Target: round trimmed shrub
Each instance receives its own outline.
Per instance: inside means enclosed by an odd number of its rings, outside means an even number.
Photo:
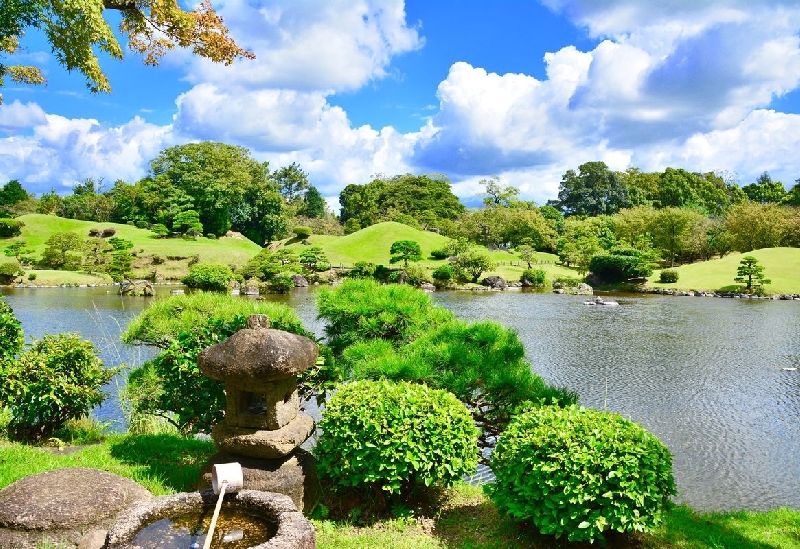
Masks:
[[[445,249],[435,249],[430,252],[430,255],[433,259],[438,260],[442,260],[447,258],[450,256],[449,252]]]
[[[235,278],[233,272],[229,266],[218,264],[193,264],[190,268],[189,274],[181,280],[187,287],[210,291],[226,291],[229,285]]]
[[[567,537],[569,541],[604,541],[603,532],[613,530],[620,532],[653,530],[661,524],[663,512],[676,492],[670,452],[657,438],[642,427],[615,414],[572,406],[564,408],[545,407],[527,412],[515,418],[501,437],[492,458],[492,467],[497,481],[490,487],[490,496],[498,508],[514,518],[532,522],[542,534]]]
[[[320,425],[322,433],[315,449],[318,471],[338,486],[379,488],[389,493],[401,493],[416,484],[449,486],[466,474],[474,473],[478,461],[477,430],[468,409],[449,392],[414,383],[362,380],[340,386],[327,403]]]
[[[679,278],[679,274],[677,270],[668,269],[660,272],[659,279],[659,283],[676,283]]]
[[[302,239],[300,240],[305,240],[311,236],[313,232],[311,228],[307,226],[297,226],[292,229],[297,238]]]

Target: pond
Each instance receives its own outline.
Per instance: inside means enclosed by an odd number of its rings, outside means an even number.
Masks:
[[[672,450],[680,500],[699,510],[762,510],[785,506],[800,509],[800,371],[783,371],[800,365],[800,302],[657,296],[619,296],[620,307],[586,307],[579,296],[512,292],[436,292],[432,299],[467,321],[492,319],[516,330],[524,344],[533,369],[549,383],[579,391],[583,406],[614,411],[645,426]],[[146,306],[148,299],[118,297],[112,288],[4,290],[27,334],[38,336],[59,331],[78,331],[97,343],[108,363],[138,364],[153,354],[151,349],[123,346],[117,337],[130,320]],[[324,325],[316,319],[313,288],[271,298],[294,307],[308,329],[322,335]],[[107,403],[97,413],[99,418],[120,419],[118,404]]]

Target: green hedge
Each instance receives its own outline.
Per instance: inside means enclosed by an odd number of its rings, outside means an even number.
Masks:
[[[320,425],[321,434],[315,450],[318,472],[338,485],[348,487],[374,487],[390,493],[402,493],[416,484],[449,486],[465,475],[474,473],[478,461],[477,432],[469,412],[451,393],[417,384],[365,380],[342,385],[329,400]]]
[[[651,531],[661,524],[664,510],[670,504],[670,497],[676,493],[670,452],[657,438],[642,427],[615,414],[571,406],[566,408],[545,407],[522,414],[513,420],[498,443],[492,459],[492,467],[497,480],[489,489],[491,498],[502,511],[519,520],[530,521],[543,534],[559,537],[566,535],[569,541],[605,541],[603,531]]]

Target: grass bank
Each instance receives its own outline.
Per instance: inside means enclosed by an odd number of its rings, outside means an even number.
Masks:
[[[188,274],[190,261],[195,257],[199,262],[224,264],[236,267],[243,265],[260,250],[259,246],[244,237],[224,237],[213,239],[202,237],[192,240],[177,238],[155,238],[151,231],[123,224],[105,223],[67,219],[45,214],[28,214],[18,218],[24,224],[20,237],[0,239],[0,248],[4,249],[14,242],[21,240],[33,251],[27,255],[41,257],[45,249],[45,243],[53,234],[61,232],[73,232],[84,238],[89,238],[89,230],[113,228],[117,237],[131,241],[133,245],[132,252],[135,256],[133,267],[134,275],[138,278],[147,278],[155,274],[166,279],[179,279]],[[88,284],[109,282],[110,277],[70,271],[27,270],[37,274],[33,281],[23,277],[24,283],[33,285]]]
[[[314,519],[318,549],[541,549],[559,547],[581,549],[589,545],[571,544],[534,534],[529,527],[517,524],[500,515],[479,487],[462,484],[441,493],[417,511],[400,510],[399,517],[367,521],[354,511],[347,520]],[[113,435],[99,443],[76,448],[57,449],[32,447],[0,441],[0,489],[28,475],[66,467],[89,467],[104,470],[130,478],[157,495],[196,490],[200,467],[214,452],[212,443],[162,434],[137,436]],[[653,533],[624,535],[612,540],[608,547],[617,548],[663,549],[685,548],[708,549],[797,549],[800,545],[800,511],[784,509],[767,512],[697,513],[682,505],[669,511],[665,526]]]

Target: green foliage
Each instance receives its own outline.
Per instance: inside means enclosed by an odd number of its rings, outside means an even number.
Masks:
[[[411,218],[424,228],[438,226],[446,221],[455,219],[466,209],[452,192],[450,182],[442,176],[434,176],[405,174],[389,178],[379,177],[365,185],[348,184],[340,193],[339,201],[341,206],[340,219],[344,225],[346,234],[386,221],[407,221]]]
[[[651,263],[647,255],[638,250],[631,248],[616,247],[607,253],[594,255],[589,264],[589,269],[595,277],[604,282],[611,283],[622,282],[634,278],[646,277],[652,274]]]
[[[43,339],[34,341],[28,349],[22,352],[17,361],[7,361],[0,366],[0,385],[3,389],[2,398],[11,410],[13,417],[9,425],[9,431],[13,437],[20,440],[37,441],[50,437],[70,419],[81,418],[106,398],[99,388],[108,382],[118,369],[105,369],[92,342],[81,340],[80,334],[60,334],[56,335],[45,335]]]
[[[307,273],[319,272],[330,268],[326,255],[320,246],[313,246],[303,250],[299,255],[299,261]],[[324,264],[325,268],[320,267]]]
[[[195,292],[191,294],[170,296],[155,301],[130,323],[122,336],[123,341],[130,344],[145,344],[165,349],[175,340],[181,332],[211,320],[224,320],[229,322],[238,317],[245,318],[251,314],[263,314],[268,316],[273,326],[296,334],[307,335],[302,324],[293,309],[279,303],[240,299],[229,294],[206,292]]]
[[[678,282],[679,278],[679,274],[677,270],[671,269],[665,269],[660,272],[659,277],[659,283],[674,283]]]
[[[661,524],[671,496],[676,493],[669,450],[654,436],[638,425],[610,412],[601,412],[572,406],[565,408],[544,407],[523,414],[514,419],[499,441],[492,458],[492,468],[497,480],[488,488],[492,500],[502,511],[519,520],[530,521],[543,534],[559,537],[566,535],[569,541],[605,541],[603,533],[612,530],[621,532],[652,531]]]
[[[376,267],[373,263],[362,261],[355,263],[353,269],[352,268],[348,274],[349,278],[370,278],[375,274]]]
[[[152,226],[150,230],[154,233],[155,238],[163,238],[167,236],[170,232],[168,228],[164,224],[160,223],[157,223]]]
[[[220,342],[246,326],[246,315],[240,307],[226,307],[220,302],[221,307],[209,312],[205,318],[193,322],[194,315],[188,315],[173,324],[180,330],[161,354],[130,374],[128,396],[132,415],[138,416],[150,414],[165,418],[183,433],[210,432],[213,425],[224,417],[225,404],[223,383],[202,375],[197,364],[197,357],[202,350],[209,346]],[[270,318],[271,327],[309,337],[293,310],[281,304],[269,303],[258,312],[267,314]],[[307,370],[301,379],[304,384],[301,390],[305,396],[309,396],[321,388],[339,378],[337,372],[330,362]],[[157,315],[163,315],[172,308],[181,306],[176,302],[167,307],[162,306]],[[190,306],[198,300],[177,300]],[[148,317],[149,308],[138,318]],[[314,381],[314,386],[304,383],[306,379]],[[326,355],[327,351],[321,351],[322,356]],[[235,298],[226,296],[229,301]]]
[[[452,266],[449,264],[444,264],[436,268],[432,273],[432,277],[437,284],[444,287],[448,286],[455,277],[456,273]]]
[[[404,272],[410,285],[419,286],[425,283],[430,283],[432,279],[428,271],[424,266],[413,264],[404,267]]]
[[[446,259],[450,256],[449,255],[448,251],[445,249],[435,249],[430,252],[430,256],[434,259],[437,260],[441,260]]]
[[[526,268],[520,276],[520,282],[526,282],[535,287],[542,287],[546,285],[546,270],[539,268],[534,269],[530,268]]]
[[[559,187],[558,199],[554,204],[566,215],[582,215],[595,216],[615,213],[621,209],[631,205],[628,188],[620,179],[618,175],[610,170],[604,162],[597,161],[584,163],[580,166],[577,173],[573,170],[568,170],[564,175]]]
[[[452,313],[434,305],[430,297],[421,291],[406,285],[381,285],[376,280],[347,280],[334,290],[324,289],[317,296],[318,317],[327,321],[326,332],[327,342],[337,356],[348,346],[360,341],[377,338],[386,340],[398,345],[407,343],[436,326],[451,319]]]
[[[547,386],[540,377],[532,373],[531,365],[525,358],[524,347],[515,333],[495,322],[468,323],[453,320],[437,326],[431,326],[419,338],[407,345],[393,349],[392,342],[381,340],[368,340],[348,347],[342,355],[342,366],[357,379],[383,379],[424,383],[432,387],[449,391],[469,408],[482,431],[481,437],[484,444],[503,430],[516,412],[527,407],[553,403],[567,406],[577,401],[577,395]]]
[[[4,300],[0,300],[0,364],[13,360],[23,347],[24,343],[24,338],[21,324],[14,313],[12,309]],[[0,402],[4,401],[3,390],[3,386],[0,384]]]
[[[201,375],[196,362],[197,355],[206,347],[223,340],[245,326],[249,314],[266,314],[270,319],[271,327],[313,338],[313,334],[307,333],[294,310],[280,303],[245,300],[223,294],[198,292],[190,295],[178,295],[156,301],[131,322],[123,337],[123,341],[144,343],[157,346],[165,351],[129,375],[127,394],[129,414],[134,417],[154,415],[164,418],[185,433],[203,431],[208,432],[213,424],[221,418],[224,412],[223,384]],[[306,398],[325,393],[340,377],[329,350],[320,345],[320,355],[326,359],[302,373],[299,380],[301,394]]]
[[[286,274],[279,274],[271,279],[269,283],[270,290],[276,293],[287,293],[294,288],[294,282],[292,279],[292,277]]]
[[[772,280],[766,279],[764,272],[764,267],[758,263],[758,259],[750,255],[743,257],[737,269],[737,275],[734,281],[746,284],[745,290],[749,292],[753,291],[757,293],[762,292],[763,285],[770,284]]]
[[[456,256],[452,263],[458,277],[463,280],[476,283],[483,272],[493,270],[496,266],[496,264],[487,253],[483,250],[473,247],[463,252]]]
[[[76,270],[80,266],[85,243],[81,236],[73,232],[59,232],[50,236],[45,243],[45,249],[41,261],[43,265],[54,269],[71,270]]]
[[[390,263],[394,264],[402,260],[407,267],[409,261],[420,261],[422,258],[420,246],[417,242],[409,240],[401,240],[392,243],[390,251],[391,256]]]
[[[304,240],[311,236],[312,232],[313,232],[311,228],[306,226],[297,226],[293,228],[293,232],[298,239]]]
[[[9,262],[0,263],[0,283],[7,284],[11,282],[16,276],[24,274],[23,273],[20,268],[20,264],[16,261]]]
[[[189,287],[209,291],[226,291],[229,285],[234,279],[234,274],[230,267],[226,265],[212,264],[196,264],[191,267],[188,275],[183,278],[183,283]]]
[[[348,487],[375,487],[391,494],[406,492],[416,484],[449,486],[465,475],[474,473],[478,460],[477,433],[469,413],[457,399],[446,391],[431,389],[423,385],[382,381],[359,381],[341,386],[329,400],[320,423],[321,434],[315,452],[319,472],[338,485]]]
[[[16,219],[4,218],[0,218],[0,238],[5,238],[17,236],[21,234],[22,227],[25,226],[23,222]]]

